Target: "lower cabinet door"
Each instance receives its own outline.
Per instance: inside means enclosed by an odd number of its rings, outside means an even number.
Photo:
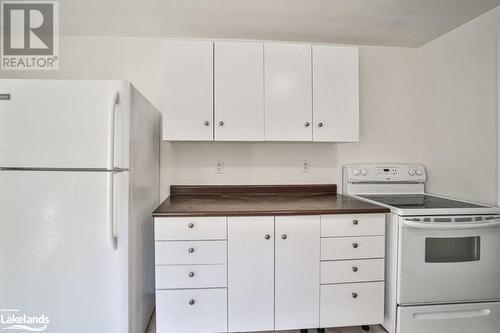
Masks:
[[[157,333],[191,333],[195,332],[200,333],[227,332],[227,294],[226,289],[186,289],[182,290],[156,290],[156,311]]]
[[[229,331],[234,332],[257,331],[272,331],[274,327],[274,217],[228,217],[228,319]]]
[[[275,258],[275,330],[281,330],[307,328],[317,328],[319,324],[319,292],[320,270],[320,216],[284,216],[275,218],[276,237]]]
[[[355,326],[362,325],[381,324],[384,320],[384,282],[373,282],[369,283],[357,283],[343,284],[321,285],[321,303],[320,326],[325,327]]]

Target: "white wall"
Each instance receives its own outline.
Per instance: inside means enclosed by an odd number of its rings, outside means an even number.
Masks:
[[[429,182],[427,188],[429,192],[493,204],[496,203],[497,151],[496,144],[497,126],[496,105],[497,101],[496,74],[496,41],[500,34],[500,6],[426,45],[419,49],[423,76],[422,87],[419,93],[423,102],[422,109],[417,112],[426,119],[419,148],[421,152],[421,162],[429,169]]]
[[[217,184],[316,183],[333,182],[341,185],[341,166],[346,163],[361,162],[420,162],[427,167],[429,174],[428,191],[488,203],[496,203],[496,132],[496,37],[500,36],[500,8],[496,8],[461,27],[420,48],[360,47],[360,71],[361,135],[359,143],[345,144],[247,143],[162,143],[162,197],[167,196],[169,184]],[[148,38],[92,37],[62,37],[60,50],[61,70],[54,72],[0,72],[0,77],[123,79],[133,82],[157,107],[161,109],[161,39]],[[225,174],[215,175],[215,160],[224,160]],[[311,173],[302,173],[301,165],[303,160],[311,161]]]
[[[362,47],[360,51],[361,143],[349,144],[252,143],[162,143],[162,198],[168,194],[168,184],[272,184],[295,183],[320,183],[331,182],[341,184],[341,166],[345,163],[364,161],[386,161],[391,162],[418,161],[418,154],[414,147],[418,140],[414,137],[416,117],[414,92],[417,88],[415,78],[417,74],[417,50],[410,48]],[[161,40],[152,38],[84,37],[62,37],[60,43],[60,70],[52,72],[0,72],[0,77],[33,78],[114,79],[125,79],[135,84],[157,107],[161,109]],[[225,172],[221,175],[215,175],[215,164],[216,160],[224,160]],[[311,164],[310,173],[302,173],[302,160],[309,160]]]
[[[415,98],[417,67],[417,49],[405,48],[364,47],[360,48],[360,116],[361,122],[360,143],[339,144],[319,143],[177,143],[163,145],[163,153],[162,174],[172,174],[172,184],[233,184],[336,183],[341,186],[341,168],[343,164],[364,161],[401,162],[418,161],[418,152],[414,148],[417,143],[415,125],[418,120],[415,107],[418,102]],[[224,160],[225,171],[223,175],[215,173],[216,160]],[[302,173],[302,160],[309,160],[311,164],[311,173]]]

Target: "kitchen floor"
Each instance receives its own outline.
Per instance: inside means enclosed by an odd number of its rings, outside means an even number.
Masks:
[[[367,333],[359,327],[344,327],[342,328],[326,329],[326,333]],[[155,328],[156,323],[155,316],[153,316],[146,333],[156,333],[156,326]],[[378,326],[370,326],[370,331],[367,332],[370,333],[386,333],[386,332],[382,327]],[[298,332],[300,331],[297,330],[293,331],[282,331],[280,332],[293,333],[300,333]],[[317,332],[317,330],[309,330],[309,332]],[[268,333],[266,332],[258,332],[261,333]]]

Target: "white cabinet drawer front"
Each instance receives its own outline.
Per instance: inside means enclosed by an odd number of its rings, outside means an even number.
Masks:
[[[156,266],[156,289],[173,289],[206,288],[223,288],[227,287],[227,265],[182,265],[180,266]]]
[[[155,259],[156,265],[171,265],[194,264],[225,264],[227,259],[226,254],[226,241],[172,241],[168,242],[155,242]]]
[[[321,215],[321,237],[335,237],[358,236],[376,236],[385,234],[385,214],[359,214],[355,215]]]
[[[227,293],[226,289],[201,289],[197,290],[160,290],[156,291],[156,311],[157,333],[191,333],[195,332],[200,333],[205,333],[222,332],[227,331]]]
[[[327,261],[321,262],[321,284],[347,283],[352,282],[383,281],[384,279],[384,259],[369,259],[367,260],[353,260],[331,261]]]
[[[155,240],[205,240],[226,239],[226,217],[205,217],[201,218],[183,217],[177,217],[173,218],[155,218]]]
[[[367,237],[356,237],[334,238],[321,238],[321,260],[334,260],[357,259],[383,258],[385,253],[385,236],[371,236]]]
[[[325,285],[321,286],[320,327],[348,326],[352,326],[376,324],[381,324],[384,320],[384,282],[374,282],[372,283],[357,283],[347,284]]]

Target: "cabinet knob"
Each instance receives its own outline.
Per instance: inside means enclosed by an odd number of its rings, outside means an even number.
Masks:
[[[192,278],[193,276],[194,278],[195,273],[193,272],[189,272],[188,276]]]
[[[224,125],[224,121],[219,121],[219,126],[223,126]]]
[[[283,240],[287,239],[287,235],[286,234],[282,234],[281,237]]]
[[[355,265],[353,268],[352,266],[352,271],[355,272],[359,271],[358,270],[358,269]]]
[[[320,128],[324,126],[324,123],[323,122],[319,122],[318,124],[318,128],[319,126]]]
[[[305,122],[304,126],[305,124],[305,127],[309,127],[310,126],[310,122]]]
[[[265,237],[266,240],[269,240],[270,239],[270,235],[268,234],[266,234]]]
[[[193,223],[189,223],[188,226],[188,228],[192,229],[194,226],[194,224]]]
[[[195,300],[194,299],[190,299],[189,301],[189,305],[194,305],[195,304]]]
[[[358,220],[354,219],[356,220],[353,220],[353,224],[356,225],[360,224],[359,223]]]
[[[358,296],[359,295],[355,292],[354,293],[353,291],[352,296],[355,300]]]
[[[189,254],[190,253],[193,253],[194,251],[194,247],[193,249],[192,247],[188,249]]]
[[[207,126],[211,125],[210,124],[210,122],[208,121],[204,121],[204,125]]]
[[[352,244],[353,248],[358,248],[358,243],[354,243]]]

